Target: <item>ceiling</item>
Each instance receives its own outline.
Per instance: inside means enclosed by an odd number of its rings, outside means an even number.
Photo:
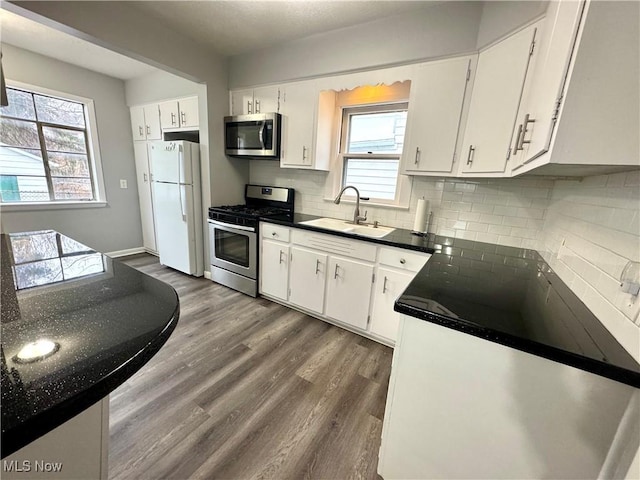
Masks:
[[[126,2],[127,6],[153,18],[210,50],[226,56],[231,56],[258,50],[281,43],[305,37],[420,9],[443,2],[434,0],[312,0],[285,1],[281,0],[220,0],[198,1],[184,0],[180,1],[136,1]],[[1,38],[2,42],[124,80],[142,76],[155,70],[155,68],[7,11],[0,8]]]

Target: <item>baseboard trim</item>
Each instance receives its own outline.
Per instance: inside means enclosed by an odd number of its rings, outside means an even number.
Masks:
[[[137,248],[133,248],[115,251],[109,252],[106,253],[107,256],[114,258],[132,255],[146,252],[146,249],[143,247],[135,247]]]

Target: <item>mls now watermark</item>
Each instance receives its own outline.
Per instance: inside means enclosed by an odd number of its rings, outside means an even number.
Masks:
[[[2,470],[5,472],[17,472],[15,473],[24,472],[46,472],[48,473],[61,472],[63,468],[63,462],[50,462],[37,460],[33,461],[27,460],[20,461],[16,460],[3,460],[3,466]]]

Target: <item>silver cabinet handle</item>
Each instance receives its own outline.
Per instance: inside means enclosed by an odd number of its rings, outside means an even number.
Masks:
[[[417,165],[419,164],[420,155],[420,151],[419,147],[416,147],[415,159],[414,164]]]
[[[260,113],[260,102],[257,98],[255,101],[255,113]]]
[[[247,101],[247,111],[250,115],[252,112],[253,114],[252,103],[251,101]]]
[[[387,285],[387,280],[388,280],[386,276],[384,276],[383,288],[382,292],[383,294],[386,293]]]
[[[334,279],[337,279],[338,277],[338,269],[340,268],[338,264],[336,264],[334,274]]]
[[[146,128],[147,135],[150,135],[151,133],[151,129],[149,125],[147,125]]]
[[[181,120],[181,121],[183,125],[186,124],[186,113],[183,111],[180,112]]]
[[[469,147],[468,158],[466,163],[467,165],[471,165],[473,161],[473,158],[475,153],[475,149],[471,144]]]
[[[517,153],[520,149],[519,147],[520,143],[520,139],[523,133],[523,124],[518,125],[518,132],[516,138],[515,145],[513,151],[513,155],[516,155]]]
[[[147,173],[143,173],[143,180],[146,184],[147,183],[148,179]]]
[[[407,261],[403,258],[401,258],[400,261],[400,263],[404,265],[406,262]]]
[[[174,125],[176,124],[176,114],[173,112],[171,112],[171,124]]]
[[[530,119],[530,115],[526,114],[524,118],[522,135],[520,136],[519,143],[516,148],[518,149],[516,150],[523,150],[525,142],[527,144],[531,143],[531,141],[530,140],[526,141],[524,139],[526,134],[528,130],[527,127],[529,123],[535,123],[535,119]]]
[[[316,260],[316,265],[315,274],[317,275],[319,273],[320,269],[320,260]]]
[[[274,237],[278,234],[275,232],[276,231],[272,232],[272,236]]]
[[[143,127],[141,126],[139,126],[139,135],[142,136],[144,135]]]
[[[303,146],[302,159],[304,164],[305,162],[306,164],[307,150],[306,146]]]
[[[284,253],[281,249],[280,251],[279,260],[279,264],[282,264],[283,262],[282,256]]]

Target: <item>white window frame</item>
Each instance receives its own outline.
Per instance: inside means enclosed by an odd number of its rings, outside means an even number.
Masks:
[[[349,119],[352,114],[371,112],[369,113],[410,109],[407,100],[401,101],[390,101],[371,104],[353,105],[345,105],[340,108],[340,135],[337,144],[338,150],[336,166],[337,171],[334,196],[345,186],[346,164],[345,158],[364,158],[372,160],[381,159],[398,159],[399,163],[395,196],[393,200],[388,199],[372,198],[365,205],[405,208],[409,207],[412,184],[412,178],[401,173],[400,164],[402,153],[394,154],[350,154],[345,152],[349,126]],[[356,198],[350,189],[344,193],[343,200],[355,202]]]
[[[17,202],[0,202],[0,208],[4,211],[20,211],[77,208],[88,208],[105,207],[107,203],[100,152],[94,101],[92,99],[72,94],[13,80],[7,79],[6,84],[7,88],[21,89],[35,93],[59,98],[83,104],[85,108],[85,119],[88,142],[89,166],[94,183],[93,187],[95,196],[94,200],[70,201]]]

